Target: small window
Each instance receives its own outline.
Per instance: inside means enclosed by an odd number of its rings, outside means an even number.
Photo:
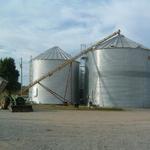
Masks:
[[[150,56],[148,56],[148,60],[150,60]]]

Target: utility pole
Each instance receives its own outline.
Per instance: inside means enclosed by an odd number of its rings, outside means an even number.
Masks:
[[[32,62],[32,56],[30,56],[29,67],[29,83],[32,83],[33,79],[33,75]]]
[[[21,59],[20,66],[21,78],[21,89],[20,94],[22,97],[22,89],[23,91],[22,87],[23,81],[23,76],[22,67],[23,69],[22,62],[22,56]]]

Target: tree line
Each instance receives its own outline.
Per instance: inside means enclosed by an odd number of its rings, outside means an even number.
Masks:
[[[17,91],[21,89],[21,85],[18,81],[19,76],[19,72],[16,68],[15,60],[13,58],[9,57],[10,58],[1,58],[0,61],[0,77],[1,77],[6,80],[8,81],[6,82],[8,82],[6,87],[5,90],[9,96],[10,95],[12,94],[12,93]]]

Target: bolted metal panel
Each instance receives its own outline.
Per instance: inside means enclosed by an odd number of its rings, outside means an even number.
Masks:
[[[86,66],[88,70],[87,73],[87,83],[88,81],[87,90],[87,95],[88,101],[92,101],[93,104],[98,105],[102,107],[150,107],[150,60],[149,58],[150,54],[150,50],[146,50],[140,47],[135,48],[131,47],[120,47],[112,48],[105,47],[102,49],[97,49],[87,54],[87,59]]]
[[[43,85],[47,87],[51,90],[58,94],[62,97],[71,102],[74,103],[78,100],[79,90],[78,84],[79,76],[79,63],[77,62],[75,62],[70,65],[67,66],[61,70],[51,77],[50,78],[48,77],[40,82]],[[58,66],[66,61],[65,59],[59,59],[60,56],[62,56],[61,54],[56,56],[58,56],[58,59],[40,59],[34,59],[32,62],[32,67],[33,81],[37,80],[40,77],[45,74],[50,70],[52,70]],[[59,100],[59,99],[49,92],[39,84],[35,84],[31,89],[31,100],[37,103],[48,104],[62,104],[63,102]],[[55,52],[57,52],[53,49],[52,51]]]

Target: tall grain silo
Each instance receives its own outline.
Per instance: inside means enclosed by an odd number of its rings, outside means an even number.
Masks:
[[[79,96],[78,90],[79,90],[78,86],[79,72],[79,63],[77,62],[73,62],[73,63],[67,66],[54,74],[50,77],[48,77],[43,80],[38,84],[34,85],[30,90],[31,100],[37,103],[46,104],[61,104],[65,101],[69,102],[74,103],[78,100],[78,94]],[[71,56],[58,47],[54,47],[49,49],[43,53],[32,59],[31,64],[31,72],[30,76],[32,76],[32,82],[36,81],[38,79],[50,71],[54,69],[61,64],[70,59],[71,59]]]
[[[150,107],[150,50],[142,45],[131,40],[125,37],[124,35],[119,34],[115,36],[96,47],[93,47],[93,51],[89,52],[87,55],[86,68],[87,66],[87,80],[88,86],[86,87],[88,92],[87,91],[87,96],[88,102],[92,102],[92,103],[101,107]]]

